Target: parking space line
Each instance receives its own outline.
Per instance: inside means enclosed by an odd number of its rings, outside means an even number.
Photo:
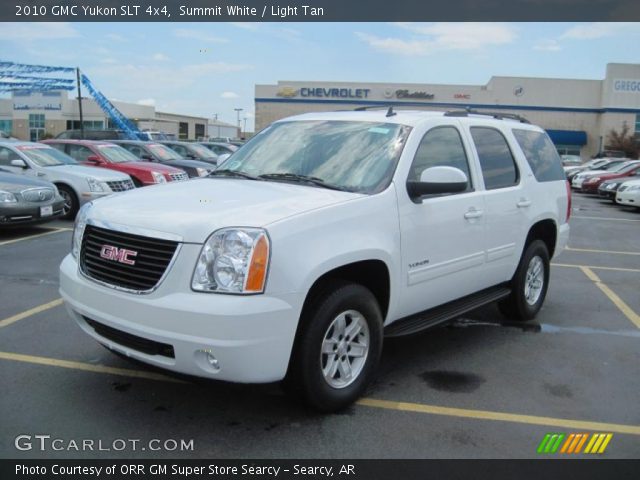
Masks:
[[[571,215],[571,219],[581,219],[594,220],[615,221],[636,222],[640,222],[640,220],[634,219],[623,219],[617,218],[599,217],[583,216],[579,216]]]
[[[23,319],[61,305],[64,301],[60,298],[55,300],[41,305],[25,311],[7,318],[0,321],[0,328],[2,328]]]
[[[33,356],[7,352],[0,352],[0,359],[47,366],[58,367],[76,370],[130,377],[185,384],[187,382],[157,373],[137,370],[119,368],[102,365],[97,365],[80,362],[64,360],[46,357]]]
[[[640,328],[640,316],[631,309],[620,297],[601,281],[599,277],[589,267],[579,267],[587,277],[595,283],[595,284],[616,306],[637,328]]]
[[[423,404],[382,400],[370,398],[363,398],[355,403],[362,406],[391,410],[483,420],[501,421],[524,424],[550,426],[572,429],[603,431],[634,435],[640,435],[640,426],[576,420],[537,416],[491,411],[465,409]],[[41,357],[7,352],[0,352],[0,359],[19,362],[91,372],[174,383],[186,384],[187,382],[157,373],[129,369],[125,369],[45,357]]]
[[[567,264],[556,263],[552,263],[551,266],[563,267],[582,268],[596,269],[605,270],[615,271],[632,272],[640,272],[640,269],[627,268],[617,267],[593,266],[589,265]]]
[[[632,252],[616,251],[589,249],[578,248],[566,247],[565,249],[568,251],[584,252],[593,253],[617,254],[626,255],[635,255],[640,256],[640,252]]]
[[[640,256],[640,252],[615,251],[605,250],[594,249],[578,248],[568,247],[564,248],[569,251],[592,253],[618,254],[623,255],[636,255]]]
[[[507,413],[501,412],[465,409],[413,403],[391,401],[368,398],[363,398],[357,401],[358,405],[391,410],[466,418],[485,420],[500,421],[535,425],[550,426],[569,429],[601,431],[634,435],[640,435],[640,426],[586,421]]]
[[[0,242],[0,246],[8,245],[11,244],[26,240],[28,240],[56,233],[68,231],[72,231],[72,228],[56,228],[45,232],[28,236]]]

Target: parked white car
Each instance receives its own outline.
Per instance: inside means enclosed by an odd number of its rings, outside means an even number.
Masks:
[[[615,202],[618,204],[628,206],[634,206],[640,210],[640,180],[631,180],[625,182],[618,187],[616,194]]]
[[[131,179],[128,175],[118,172],[79,165],[75,160],[56,149],[40,143],[16,141],[0,141],[0,167],[10,172],[34,177],[54,183],[65,202],[63,209],[63,218],[74,219],[79,207],[91,201],[111,194],[135,188]]]
[[[85,332],[107,347],[126,356],[175,372],[236,382],[270,382],[282,380],[315,407],[326,412],[342,408],[357,399],[373,378],[385,337],[411,334],[453,319],[467,311],[495,300],[511,320],[531,320],[542,307],[549,283],[550,259],[565,247],[569,234],[570,195],[558,153],[543,129],[521,121],[463,112],[388,111],[312,113],[280,120],[255,136],[206,179],[129,192],[85,206],[78,215],[71,252],[60,265],[60,291],[69,313]]]

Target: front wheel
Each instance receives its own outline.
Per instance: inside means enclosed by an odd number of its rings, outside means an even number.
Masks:
[[[302,396],[306,403],[321,411],[334,411],[344,408],[358,399],[372,379],[381,354],[383,334],[383,320],[377,300],[368,289],[358,284],[350,283],[341,283],[319,295],[305,310],[301,319],[301,330],[295,346],[287,381]]]
[[[75,217],[79,208],[79,203],[78,198],[74,191],[69,187],[65,185],[58,185],[58,190],[64,201],[62,219],[73,220]]]
[[[513,320],[527,321],[534,318],[542,307],[545,299],[549,281],[549,254],[546,244],[540,240],[536,240],[528,245],[522,257],[511,283],[512,293],[498,304],[500,310],[507,317]]]

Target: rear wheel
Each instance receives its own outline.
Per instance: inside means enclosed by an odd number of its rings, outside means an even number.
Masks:
[[[79,202],[77,196],[73,190],[69,187],[65,185],[57,185],[60,194],[64,200],[63,211],[62,219],[73,220],[77,213],[79,206]]]
[[[545,300],[549,279],[549,254],[546,244],[540,240],[536,240],[528,245],[522,257],[511,283],[512,293],[498,304],[500,311],[507,317],[513,320],[527,321],[534,318],[541,308]]]
[[[344,282],[326,291],[315,299],[305,310],[301,319],[301,330],[298,336],[292,357],[290,370],[286,379],[289,389],[301,395],[305,402],[321,411],[334,411],[344,408],[357,400],[370,382],[380,357],[383,337],[382,316],[377,300],[369,290],[358,284]]]

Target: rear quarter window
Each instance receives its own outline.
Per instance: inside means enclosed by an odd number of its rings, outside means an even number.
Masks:
[[[531,130],[517,129],[513,129],[513,133],[528,162],[535,177],[538,182],[545,182],[562,180],[566,179],[561,160],[554,145],[546,133]]]

